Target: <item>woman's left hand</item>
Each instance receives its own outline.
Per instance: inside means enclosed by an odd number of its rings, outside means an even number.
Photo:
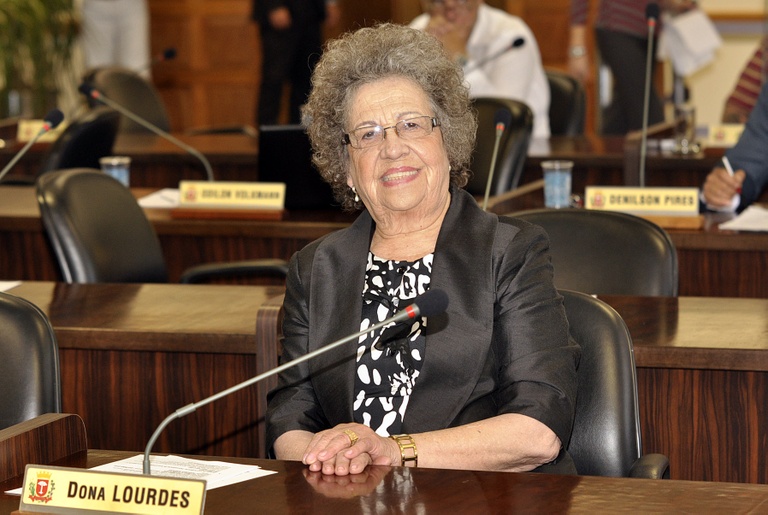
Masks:
[[[399,464],[399,455],[395,451],[396,443],[389,439],[380,436],[367,426],[360,424],[341,424],[331,429],[316,433],[305,450],[302,462],[309,466],[310,471],[338,475],[357,474],[363,472],[368,465],[390,465]]]

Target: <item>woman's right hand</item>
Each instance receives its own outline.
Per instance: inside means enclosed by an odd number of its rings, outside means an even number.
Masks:
[[[390,439],[378,435],[370,428],[361,424],[340,424],[333,428],[316,433],[308,444],[301,461],[308,466],[310,471],[338,475],[357,474],[363,472],[368,465],[399,465],[400,460],[398,444]]]

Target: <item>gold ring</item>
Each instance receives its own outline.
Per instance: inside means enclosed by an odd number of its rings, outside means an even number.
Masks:
[[[350,438],[350,446],[353,446],[359,439],[358,435],[353,431],[350,429],[346,429],[342,431]]]

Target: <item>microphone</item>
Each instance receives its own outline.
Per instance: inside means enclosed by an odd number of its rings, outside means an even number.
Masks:
[[[652,53],[654,36],[656,27],[660,14],[660,9],[658,4],[654,2],[647,3],[645,12],[648,26],[648,36],[645,78],[643,113],[640,149],[639,178],[639,183],[640,187],[645,187],[645,166],[647,146],[648,120],[653,56]]]
[[[27,152],[32,145],[41,137],[46,133],[57,127],[63,120],[64,116],[61,110],[54,108],[45,115],[44,122],[42,127],[36,135],[28,141],[25,145],[0,172],[0,181],[11,169]]]
[[[172,60],[176,58],[177,52],[174,47],[169,47],[162,52],[153,57],[149,63],[136,70],[136,73],[143,74],[155,65],[165,61]]]
[[[471,71],[473,71],[490,62],[500,57],[511,50],[524,46],[525,40],[523,37],[517,36],[510,44],[498,51],[476,62],[471,66],[467,67],[464,71],[465,75]]]
[[[494,117],[494,121],[496,133],[489,172],[488,178],[487,180],[483,205],[483,210],[486,211],[496,165],[496,161],[501,139],[502,136],[506,128],[511,122],[511,112],[507,109],[502,108],[497,110]]]
[[[204,167],[209,181],[214,181],[214,175],[209,161],[197,150],[181,141],[177,138],[129,110],[118,103],[110,99],[90,84],[84,82],[77,88],[81,93],[110,107],[156,134],[176,145],[200,160]]]
[[[387,319],[358,332],[345,337],[249,379],[197,402],[192,403],[177,410],[162,421],[149,440],[145,450],[143,464],[143,473],[151,476],[150,465],[150,453],[155,442],[167,425],[174,420],[190,414],[198,408],[220,399],[298,364],[313,358],[342,345],[359,339],[359,337],[369,332],[374,331],[391,324],[398,324],[422,316],[427,317],[437,315],[445,311],[448,305],[448,296],[443,290],[429,290],[417,298],[408,306]]]

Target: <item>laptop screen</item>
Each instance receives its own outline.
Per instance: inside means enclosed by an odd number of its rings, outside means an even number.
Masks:
[[[282,182],[286,184],[285,205],[286,210],[309,210],[340,209],[338,202],[334,200],[331,188],[321,177],[311,161],[311,147],[308,136],[302,125],[263,125],[259,131],[259,165],[258,176],[260,182]]]

